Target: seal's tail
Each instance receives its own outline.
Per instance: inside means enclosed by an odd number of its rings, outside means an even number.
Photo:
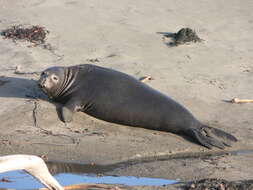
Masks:
[[[197,129],[198,128],[191,128],[187,130],[187,134],[188,134],[196,140],[202,145],[210,149],[214,146],[215,147],[219,147],[217,148],[224,149],[226,146],[230,147],[232,143],[237,141],[236,137],[219,129],[203,125],[203,126]]]

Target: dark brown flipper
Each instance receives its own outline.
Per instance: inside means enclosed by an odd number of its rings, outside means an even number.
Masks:
[[[186,134],[189,135],[199,142],[202,145],[210,149],[213,147],[217,147],[218,148],[223,149],[227,146],[230,147],[232,143],[237,141],[236,137],[219,129],[203,125],[201,128],[191,128],[186,131]]]
[[[61,109],[61,118],[60,118],[63,122],[68,123],[72,121],[73,119],[73,117],[74,111],[65,106],[64,105]]]
[[[65,102],[65,106],[64,104],[61,109],[60,118],[63,122],[67,123],[72,121],[73,120],[73,116],[76,111],[80,111],[79,110],[81,103],[78,101],[74,99],[70,99],[66,104]]]

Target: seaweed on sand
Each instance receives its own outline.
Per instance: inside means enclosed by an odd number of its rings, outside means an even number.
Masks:
[[[21,25],[16,25],[14,26],[13,26],[4,30],[2,30],[0,34],[5,38],[12,39],[15,41],[18,40],[25,40],[35,44],[35,45],[44,44],[45,42],[46,37],[49,32],[49,31],[44,28],[44,27],[36,25],[36,26],[25,27]]]
[[[214,178],[210,179],[204,179],[197,181],[194,182],[186,186],[185,190],[252,190],[253,188],[253,180],[249,180],[233,181],[229,181],[222,179],[217,179]]]

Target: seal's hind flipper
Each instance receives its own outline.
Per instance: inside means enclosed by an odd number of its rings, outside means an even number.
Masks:
[[[219,137],[224,138],[225,138],[231,141],[236,142],[238,141],[237,138],[230,134],[216,128],[209,127],[207,125],[207,128],[209,128],[212,132],[213,133]]]
[[[230,147],[232,142],[236,142],[237,140],[234,136],[223,131],[218,129],[207,126],[202,126],[202,127],[198,129],[195,128],[191,128],[187,130],[187,134],[194,138],[196,140],[202,145],[210,149],[214,146],[215,147],[222,149],[223,149],[227,146]]]

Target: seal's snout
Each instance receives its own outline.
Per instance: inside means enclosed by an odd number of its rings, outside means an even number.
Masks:
[[[43,88],[43,85],[39,80],[38,85],[40,88]]]
[[[41,75],[40,79],[38,81],[38,85],[40,88],[44,88],[45,86],[45,79],[43,75]]]

